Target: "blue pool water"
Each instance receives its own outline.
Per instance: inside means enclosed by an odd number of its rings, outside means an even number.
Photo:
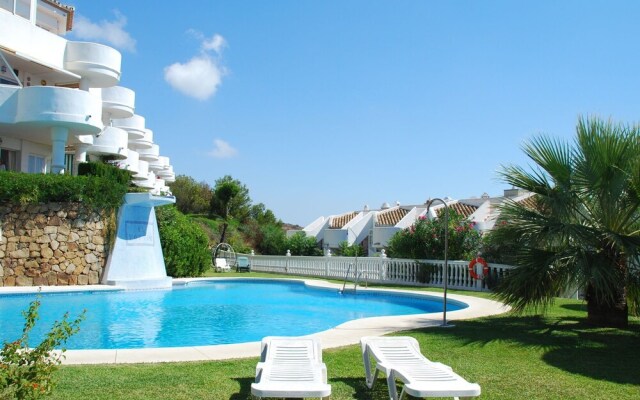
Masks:
[[[87,309],[86,319],[82,322],[80,332],[67,343],[67,349],[100,349],[198,346],[258,341],[269,335],[305,335],[329,329],[347,321],[367,317],[442,312],[442,300],[407,295],[375,293],[340,294],[336,290],[309,288],[304,283],[267,280],[233,280],[192,282],[183,287],[179,286],[169,290],[63,293],[41,295],[40,319],[32,335],[32,344],[39,343],[44,332],[49,330],[53,322],[68,311],[72,318]],[[24,321],[22,314],[36,295],[0,295],[0,341],[11,341],[20,337]],[[449,301],[447,309],[451,311],[466,307],[463,303]]]

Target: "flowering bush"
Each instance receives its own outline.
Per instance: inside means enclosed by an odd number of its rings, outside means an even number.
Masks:
[[[390,239],[388,252],[391,257],[418,259],[444,259],[444,217],[432,220],[420,217],[413,225],[406,229],[397,233]],[[467,220],[462,216],[451,210],[449,216],[448,245],[448,259],[453,260],[468,260],[474,258],[480,249],[481,245],[481,234],[474,229],[474,223]]]
[[[84,318],[84,312],[73,321],[69,322],[67,313],[65,313],[61,321],[56,321],[41,343],[35,348],[28,348],[29,333],[39,318],[38,311],[40,304],[40,300],[35,300],[30,305],[27,311],[23,312],[25,320],[22,336],[13,342],[5,342],[0,352],[0,399],[37,399],[49,395],[52,391],[54,386],[53,373],[58,367],[66,349],[62,348],[60,352],[53,352],[53,350],[65,344],[70,337],[79,331],[79,325]]]

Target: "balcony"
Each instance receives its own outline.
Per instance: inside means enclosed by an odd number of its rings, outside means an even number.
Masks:
[[[102,156],[111,156],[117,159],[126,159],[128,155],[127,146],[128,140],[128,136],[127,132],[121,129],[112,127],[105,127],[105,128],[100,135],[94,138],[93,145],[89,148],[88,153],[90,154]]]
[[[139,157],[138,153],[132,150],[127,150],[127,158],[123,160],[118,163],[118,168],[126,170],[131,172],[134,174],[138,173]]]
[[[133,140],[140,139],[144,138],[145,134],[145,118],[139,115],[134,115],[130,117],[122,119],[112,119],[112,126],[123,129],[123,130],[127,131],[129,140]]]
[[[121,74],[121,54],[116,50],[112,48],[101,44],[88,42],[75,42],[71,41],[67,43],[64,60],[64,68],[79,75],[90,82],[89,86],[103,88],[115,86],[118,84]]]
[[[149,129],[144,129],[144,134],[142,138],[134,139],[129,139],[129,147],[138,151],[142,149],[151,149],[153,142],[153,131]]]
[[[17,109],[15,123],[37,127],[63,127],[69,129],[72,134],[94,135],[101,131],[103,126],[101,121],[102,111],[102,105],[100,99],[82,90],[58,87],[32,86],[20,89],[18,94]]]
[[[139,159],[150,162],[150,164],[149,169],[153,170],[151,163],[158,161],[159,155],[159,146],[156,144],[152,144],[150,148],[146,149],[140,149],[138,150],[139,154]]]
[[[111,116],[109,117],[122,119],[131,117],[134,115],[135,105],[135,93],[133,90],[119,86],[115,86],[102,89],[101,95],[103,104],[103,111]]]
[[[139,159],[138,164],[137,172],[134,172],[132,179],[136,181],[143,181],[148,179],[149,169],[149,163],[145,161],[140,160]]]
[[[157,175],[159,172],[169,168],[170,164],[170,162],[169,157],[163,156],[159,156],[157,160],[158,161],[151,161],[149,165],[149,169],[155,172],[156,172]]]

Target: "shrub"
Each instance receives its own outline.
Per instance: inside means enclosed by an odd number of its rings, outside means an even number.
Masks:
[[[444,255],[444,217],[432,220],[421,218],[410,227],[395,234],[389,241],[389,255],[393,257],[417,259],[442,259]],[[475,257],[480,249],[480,242],[481,236],[479,232],[473,229],[473,223],[467,220],[462,216],[450,210],[449,218],[448,241],[448,259],[453,260],[468,260]]]
[[[337,250],[337,255],[342,256],[351,257],[356,256],[364,256],[365,253],[362,245],[356,244],[349,245],[347,241],[344,241],[339,244],[338,252]]]
[[[322,250],[318,246],[315,238],[311,237],[306,237],[306,234],[303,232],[296,232],[294,235],[288,238],[285,243],[286,249],[291,251],[291,255],[304,256],[318,256],[322,255]]]
[[[9,202],[23,204],[58,202],[82,202],[93,207],[111,209],[119,207],[127,191],[127,186],[106,176],[77,176],[46,174],[28,174],[4,171],[0,173],[0,202]]]
[[[37,399],[49,395],[53,389],[55,384],[53,373],[57,370],[66,349],[56,354],[53,350],[65,344],[70,337],[79,331],[79,326],[84,317],[84,312],[73,321],[68,321],[68,313],[65,313],[61,321],[56,321],[41,343],[34,348],[28,348],[29,334],[39,318],[38,311],[40,304],[40,300],[34,300],[23,314],[25,318],[25,323],[21,337],[13,342],[5,342],[0,353],[0,399]]]
[[[78,176],[94,176],[103,177],[125,186],[129,186],[131,179],[131,172],[119,168],[109,164],[98,162],[88,162],[86,163],[82,163],[78,165]]]
[[[259,231],[261,235],[260,239],[257,243],[257,249],[261,254],[270,255],[284,255],[286,252],[286,244],[287,240],[286,235],[281,226],[274,224],[267,224],[259,227]]]
[[[160,238],[166,267],[168,275],[174,277],[186,277],[201,276],[211,265],[207,234],[199,225],[177,210],[175,206],[163,206],[155,209],[157,218]]]

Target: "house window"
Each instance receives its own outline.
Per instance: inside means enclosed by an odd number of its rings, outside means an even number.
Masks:
[[[28,172],[31,173],[42,173],[46,172],[45,169],[46,164],[45,162],[45,158],[41,156],[35,155],[29,155],[28,158]]]

